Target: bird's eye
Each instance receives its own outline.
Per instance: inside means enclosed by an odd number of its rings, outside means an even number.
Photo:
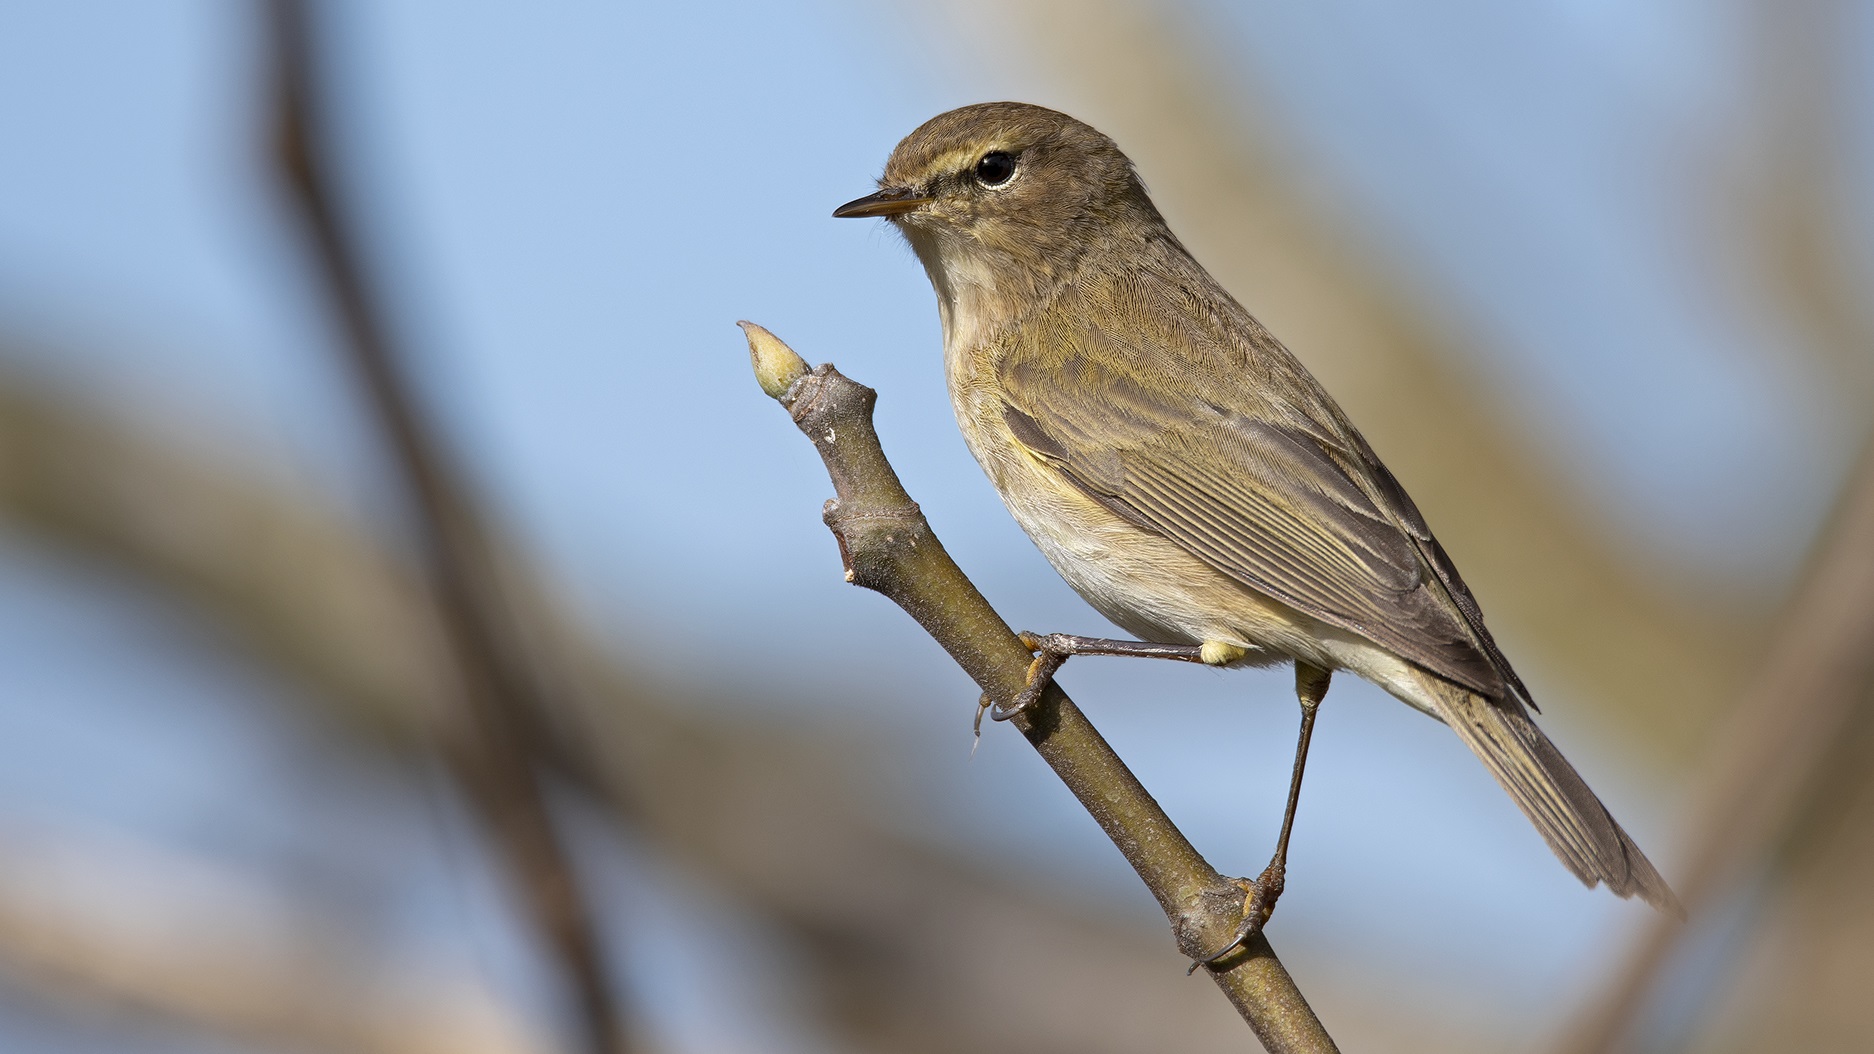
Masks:
[[[1013,178],[1016,168],[1016,158],[1012,154],[1002,151],[993,151],[984,155],[975,166],[975,177],[985,187],[999,187],[1005,185]]]

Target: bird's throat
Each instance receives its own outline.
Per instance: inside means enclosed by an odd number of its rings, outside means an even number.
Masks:
[[[908,224],[900,226],[923,265],[936,295],[946,348],[953,355],[982,343],[994,329],[1016,322],[1048,297],[1037,285],[1035,278],[974,240],[955,234],[922,229]]]

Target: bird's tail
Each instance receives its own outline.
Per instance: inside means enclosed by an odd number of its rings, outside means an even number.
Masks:
[[[1433,712],[1460,735],[1546,839],[1553,851],[1586,886],[1605,882],[1611,891],[1624,898],[1637,895],[1654,907],[1683,917],[1684,909],[1661,876],[1566,759],[1530,717],[1524,705],[1514,698],[1497,702],[1415,669],[1413,674]]]

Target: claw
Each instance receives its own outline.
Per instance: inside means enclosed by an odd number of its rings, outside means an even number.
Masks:
[[[1273,862],[1254,882],[1242,881],[1250,889],[1245,903],[1244,916],[1230,940],[1213,953],[1192,961],[1187,971],[1187,977],[1199,968],[1216,962],[1229,955],[1250,938],[1262,930],[1272,913],[1285,885],[1284,869],[1279,870]]]
[[[1036,652],[1028,670],[1024,687],[1007,706],[995,706],[990,714],[995,721],[1007,721],[1034,704],[1052,681],[1054,674],[1071,654],[1051,646],[1048,637],[1039,637],[1023,631],[1018,636],[1024,646]]]

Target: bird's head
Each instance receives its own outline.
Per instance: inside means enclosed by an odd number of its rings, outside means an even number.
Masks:
[[[1143,234],[1164,226],[1129,161],[1109,137],[1063,113],[1028,104],[1001,102],[965,106],[928,120],[898,144],[887,163],[877,192],[840,206],[835,217],[886,217],[905,235],[924,264],[948,313],[962,300],[986,294],[995,302],[979,305],[999,314],[1042,292],[1094,252],[1122,251]]]

